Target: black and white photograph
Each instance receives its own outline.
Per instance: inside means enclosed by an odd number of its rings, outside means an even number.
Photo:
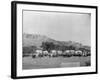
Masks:
[[[31,78],[38,77],[56,76],[67,75],[90,74],[97,73],[97,22],[97,8],[96,6],[80,5],[75,5],[59,4],[45,3],[25,2],[19,2],[16,1],[12,2],[12,42],[12,77],[15,78],[26,78],[33,77]]]
[[[23,34],[22,32],[23,40],[23,69],[34,69],[49,68],[53,68],[72,67],[81,67],[85,66],[86,67],[91,66],[91,28],[90,24],[91,14],[81,13],[59,12],[55,12],[37,11],[33,11],[23,10]]]

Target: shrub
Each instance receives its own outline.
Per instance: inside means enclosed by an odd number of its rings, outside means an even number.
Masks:
[[[91,62],[90,61],[86,61],[85,64],[87,66],[91,66]]]

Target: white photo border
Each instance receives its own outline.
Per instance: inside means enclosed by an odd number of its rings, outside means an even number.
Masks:
[[[12,21],[12,27],[16,26],[16,36],[17,38],[13,40],[16,40],[16,52],[12,53],[12,57],[14,57],[15,57],[15,59],[13,58],[12,59],[16,61],[13,62],[12,60],[12,64],[15,64],[11,66],[13,67],[13,68],[11,72],[12,72],[12,78],[32,77],[37,77],[35,76],[40,77],[38,76],[43,77],[41,76],[46,77],[46,75],[48,76],[52,75],[50,76],[56,75],[54,76],[59,75],[59,76],[62,75],[67,75],[80,74],[93,73],[97,73],[97,30],[96,32],[97,28],[97,7],[95,6],[88,6],[74,5],[70,5],[58,4],[40,3],[24,2],[13,1],[12,3],[14,8],[15,5],[14,11],[16,12],[12,12],[14,15],[16,19],[14,23],[14,21]],[[59,11],[62,12],[72,12],[83,13],[87,14],[90,13],[91,15],[91,66],[89,67],[81,67],[65,68],[59,68],[43,69],[38,69],[26,70],[22,70],[22,27],[23,23],[22,20],[22,16],[23,10],[37,10],[37,11],[41,10],[59,12]],[[14,56],[14,54],[16,53],[16,55]],[[17,63],[14,63],[15,62]]]

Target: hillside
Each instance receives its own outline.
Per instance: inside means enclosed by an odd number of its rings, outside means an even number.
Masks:
[[[52,42],[57,44],[57,41],[49,38],[43,35],[31,34],[25,34],[24,32],[23,37],[23,46],[37,46],[37,47],[41,46],[42,42]]]
[[[53,42],[55,44],[62,46],[70,46],[71,45],[77,47],[82,47],[84,46],[80,43],[71,41],[59,41],[55,40],[43,35],[33,34],[28,34],[24,33],[23,36],[23,47],[33,46],[40,47],[43,41],[44,42]]]

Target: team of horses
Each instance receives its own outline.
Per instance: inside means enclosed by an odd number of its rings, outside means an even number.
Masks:
[[[90,51],[86,51],[76,50],[67,50],[63,51],[59,50],[53,50],[49,51],[45,50],[36,50],[33,54],[32,52],[32,56],[33,58],[40,57],[46,57],[46,56],[50,57],[54,57],[61,56],[65,57],[78,56],[90,56],[91,55]]]

